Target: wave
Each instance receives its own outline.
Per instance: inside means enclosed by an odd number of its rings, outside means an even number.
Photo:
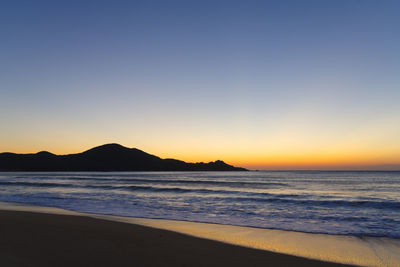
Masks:
[[[193,184],[200,185],[223,186],[236,187],[257,188],[264,189],[268,188],[279,187],[286,187],[290,184],[279,182],[256,182],[234,181],[226,181],[204,180],[176,179],[155,179],[133,178],[115,178],[81,177],[77,176],[73,177],[69,176],[67,177],[60,177],[52,178],[57,180],[78,181],[84,181],[97,182],[95,181],[104,182],[115,182],[138,183],[161,184]],[[43,179],[47,180],[50,177],[35,177],[32,179]],[[27,177],[17,177],[17,179],[23,179]]]
[[[4,181],[0,181],[0,185],[7,186],[20,186],[39,187],[67,187],[71,188],[72,187],[76,187],[76,185],[70,184],[51,183],[46,183],[28,182],[14,182]]]
[[[272,202],[277,202],[287,204],[292,204],[304,206],[320,206],[330,208],[344,207],[359,208],[371,208],[381,210],[394,210],[398,211],[400,208],[400,202],[390,201],[360,201],[338,200],[314,200],[306,199],[308,200],[296,199],[284,198],[280,197],[263,198],[248,198],[244,197],[231,199],[234,200],[257,202],[265,202],[263,203]]]
[[[57,187],[89,189],[115,190],[135,192],[173,193],[178,194],[189,194],[191,193],[208,197],[214,201],[250,202],[265,203],[278,203],[287,205],[308,206],[315,207],[336,208],[340,207],[349,208],[370,208],[380,210],[400,210],[400,202],[375,199],[373,200],[355,200],[333,199],[309,199],[315,197],[315,195],[283,194],[279,194],[260,192],[237,191],[223,190],[219,190],[200,188],[164,187],[150,186],[128,185],[76,185],[70,184],[42,182],[43,183],[27,182],[20,182],[0,181],[0,185],[7,186],[18,186],[41,187],[45,187],[52,188]],[[217,196],[210,196],[211,194]]]
[[[272,195],[267,193],[257,193],[244,191],[217,190],[201,188],[193,188],[171,187],[165,187],[134,185],[104,185],[82,184],[69,184],[61,183],[39,182],[20,182],[0,181],[0,185],[7,186],[15,186],[38,187],[60,187],[77,188],[96,189],[115,190],[138,191],[164,192],[177,193],[189,193],[212,194],[238,194],[265,195]]]

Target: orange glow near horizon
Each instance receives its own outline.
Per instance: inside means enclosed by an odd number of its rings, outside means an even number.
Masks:
[[[162,158],[173,158],[189,162],[208,162],[218,160],[222,160],[231,165],[243,167],[253,170],[310,170],[314,169],[325,170],[333,170],[337,169],[346,170],[366,170],[370,169],[395,170],[400,170],[400,153],[395,153],[395,151],[389,151],[366,149],[355,149],[350,153],[344,149],[333,152],[328,152],[321,149],[315,152],[311,152],[306,149],[300,153],[299,150],[281,152],[277,150],[268,152],[264,152],[259,150],[247,151],[235,151],[231,149],[215,149],[205,148],[189,150],[189,147],[180,147],[180,149],[174,149],[171,147],[163,147],[162,151],[154,146],[132,146],[121,143],[127,147],[134,147]],[[55,154],[71,154],[81,152],[101,144],[95,144],[91,146],[72,144],[65,146],[56,146],[40,147],[40,145],[32,146],[0,147],[2,152],[25,153],[36,153],[40,151],[45,150]]]

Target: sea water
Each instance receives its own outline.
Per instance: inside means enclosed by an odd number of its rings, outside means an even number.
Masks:
[[[219,172],[87,173],[0,173],[0,201],[15,202],[39,205],[35,206],[0,203],[0,209],[20,210],[75,215],[84,215],[104,219],[126,222],[174,231],[199,237],[212,239],[229,243],[317,259],[366,266],[400,266],[400,172],[284,172]]]
[[[0,201],[6,201],[56,207],[82,212],[134,217],[180,220],[286,230],[313,233],[400,238],[400,172],[339,172],[317,171],[256,171],[252,172],[90,172],[50,173],[28,173],[6,172],[0,173]]]

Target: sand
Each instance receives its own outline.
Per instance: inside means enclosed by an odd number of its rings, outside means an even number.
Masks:
[[[227,244],[211,240],[194,237],[170,231],[152,228],[138,225],[92,218],[87,216],[61,215],[19,211],[0,210],[0,266],[347,266],[342,264],[331,263],[271,252]]]

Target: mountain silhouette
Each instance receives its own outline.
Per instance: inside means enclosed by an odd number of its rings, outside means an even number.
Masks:
[[[246,169],[229,165],[222,161],[218,160],[214,162],[204,163],[188,163],[174,159],[162,159],[135,148],[129,148],[116,144],[107,144],[87,150],[81,153],[65,155],[56,155],[46,151],[43,151],[33,154],[0,153],[0,171],[245,171]]]

